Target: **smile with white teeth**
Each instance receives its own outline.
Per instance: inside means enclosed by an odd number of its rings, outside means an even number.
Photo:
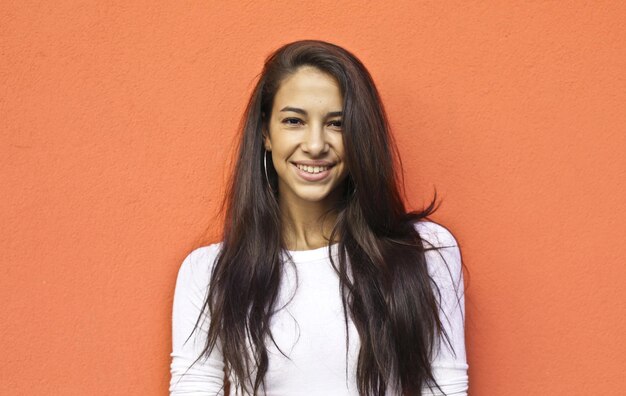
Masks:
[[[314,174],[328,170],[331,166],[308,166],[299,164],[295,164],[298,168],[308,173],[310,173]]]

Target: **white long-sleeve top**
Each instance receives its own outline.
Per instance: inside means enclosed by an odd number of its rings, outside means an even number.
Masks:
[[[356,328],[348,315],[349,353],[346,361],[346,333],[338,277],[331,265],[327,247],[300,251],[289,251],[295,264],[286,263],[276,308],[285,307],[274,314],[271,321],[271,330],[277,344],[289,359],[282,355],[271,341],[268,346],[269,367],[265,379],[265,392],[272,396],[315,395],[356,396],[356,363],[360,344]],[[208,359],[201,358],[190,368],[203,349],[209,324],[206,310],[201,325],[186,342],[194,327],[206,295],[212,266],[221,246],[222,242],[194,249],[184,260],[178,272],[173,302],[170,395],[223,395],[223,360],[219,340]],[[441,290],[440,317],[456,354],[452,353],[447,343],[440,339],[432,365],[435,378],[446,395],[467,395],[468,381],[464,333],[465,300],[460,251],[455,238],[447,229],[434,222],[422,221],[414,225],[422,238],[436,247],[447,246],[441,249],[426,251],[428,271]],[[436,388],[432,391],[424,387],[422,395],[442,395]],[[338,244],[332,244],[334,258],[338,257]],[[390,389],[388,395],[401,395],[394,389]]]

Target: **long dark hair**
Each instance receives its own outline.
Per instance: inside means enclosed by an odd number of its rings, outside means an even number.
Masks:
[[[237,386],[256,395],[264,381],[269,361],[265,342],[273,339],[269,325],[281,282],[282,262],[279,255],[285,247],[278,205],[277,175],[270,161],[267,162],[269,186],[264,173],[263,128],[268,126],[275,95],[282,81],[303,66],[312,66],[334,77],[339,84],[343,98],[343,138],[346,166],[349,171],[343,195],[329,212],[337,217],[329,239],[338,242],[338,263],[334,261],[329,244],[329,256],[341,283],[341,295],[347,335],[348,314],[354,323],[360,338],[360,348],[357,365],[357,387],[361,395],[383,395],[392,384],[405,395],[419,395],[423,385],[440,388],[432,374],[431,361],[436,338],[442,334],[452,346],[440,320],[435,292],[436,285],[429,276],[421,238],[413,223],[426,218],[436,210],[437,193],[425,210],[407,212],[398,186],[404,187],[402,166],[381,99],[371,76],[363,64],[350,52],[334,44],[316,40],[303,40],[284,45],[268,56],[242,117],[236,163],[221,207],[224,218],[223,240],[214,264],[207,297],[195,328],[206,309],[210,311],[210,324],[205,347],[201,356],[208,356],[219,341],[224,358],[226,374],[237,378]]]

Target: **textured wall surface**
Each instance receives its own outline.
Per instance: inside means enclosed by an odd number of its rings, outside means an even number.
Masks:
[[[219,224],[215,218],[241,113],[266,54],[284,43],[308,37],[341,44],[361,58],[371,72],[383,97],[403,160],[409,206],[419,208],[431,198],[435,186],[444,203],[434,218],[456,233],[467,269],[467,345],[472,395],[559,395],[616,394],[623,390],[626,361],[625,179],[626,121],[626,7],[623,2],[446,2],[333,2],[324,0],[312,2],[179,2],[166,5],[151,1],[3,1],[0,5],[0,243],[2,253],[0,350],[0,395],[166,395],[169,376],[171,302],[177,268],[194,245],[219,239]]]

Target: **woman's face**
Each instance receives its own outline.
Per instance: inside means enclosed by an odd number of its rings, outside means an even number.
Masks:
[[[278,186],[281,204],[288,203],[317,202],[329,204],[340,197],[342,185],[348,173],[344,161],[344,152],[342,130],[342,106],[343,102],[339,86],[333,77],[313,67],[303,66],[294,74],[283,81],[275,96],[270,119],[268,123],[269,133],[264,133],[264,142],[266,150],[271,151],[273,164],[278,174]]]

